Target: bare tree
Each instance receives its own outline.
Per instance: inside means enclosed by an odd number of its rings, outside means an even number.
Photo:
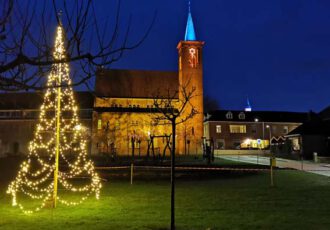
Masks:
[[[54,63],[64,62],[69,63],[76,71],[71,75],[75,76],[71,86],[76,86],[82,84],[89,86],[88,80],[94,76],[97,69],[109,66],[110,64],[119,60],[125,51],[133,49],[139,46],[145,39],[149,33],[155,19],[156,14],[152,17],[150,25],[146,28],[145,32],[138,41],[132,42],[129,41],[130,31],[132,24],[132,17],[130,16],[123,32],[120,28],[121,20],[121,9],[120,0],[115,5],[115,10],[108,15],[99,15],[96,8],[98,1],[86,0],[59,1],[17,0],[0,0],[0,5],[2,8],[0,11],[0,90],[12,91],[33,89],[38,90],[44,88],[43,84],[46,74]],[[67,42],[66,44],[67,56],[65,59],[55,61],[52,55],[52,45],[54,30],[55,26],[61,22],[64,28]],[[109,17],[112,16],[113,20]]]
[[[154,120],[159,124],[167,125],[171,125],[172,131],[171,159],[171,230],[175,230],[175,171],[176,135],[176,129],[177,125],[184,123],[195,116],[198,112],[195,106],[191,102],[193,97],[197,96],[196,93],[196,88],[190,86],[190,80],[184,85],[179,86],[179,90],[167,90],[167,96],[155,96],[153,104],[158,112],[154,117]]]

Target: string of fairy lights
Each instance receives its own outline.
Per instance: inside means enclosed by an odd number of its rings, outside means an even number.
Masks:
[[[83,136],[77,113],[78,109],[75,102],[71,85],[71,80],[69,76],[69,67],[67,63],[57,63],[53,64],[51,72],[48,77],[47,86],[44,98],[34,136],[34,139],[30,142],[29,151],[27,158],[21,165],[16,178],[9,185],[7,191],[12,197],[12,205],[17,206],[25,213],[29,214],[41,210],[50,202],[58,201],[65,205],[77,205],[81,203],[94,193],[98,200],[101,187],[101,181],[94,168],[93,162],[87,158],[87,146],[85,138]],[[59,159],[61,163],[57,176],[59,185],[68,192],[79,193],[79,199],[72,201],[64,198],[66,196],[59,196],[54,191],[55,166],[56,150],[59,152]],[[55,47],[53,55],[55,60],[61,60],[65,58],[64,35],[63,27],[59,25],[56,32]],[[26,196],[34,200],[38,200],[38,205],[26,208],[21,202]],[[82,177],[91,179],[85,184],[77,183],[77,179]],[[56,144],[56,135],[57,125],[59,125],[59,135],[60,139],[58,147]],[[57,88],[61,87],[60,95]],[[57,116],[59,117],[59,123],[56,122]],[[61,107],[57,107],[59,102]]]

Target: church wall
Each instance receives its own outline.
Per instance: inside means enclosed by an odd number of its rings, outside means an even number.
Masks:
[[[132,138],[135,140],[134,145],[134,153],[138,155],[145,156],[147,155],[148,143],[150,140],[150,136],[165,135],[170,135],[171,131],[170,125],[156,125],[153,121],[153,114],[147,113],[123,112],[101,112],[103,113],[94,112],[93,117],[93,143],[92,154],[116,154],[120,156],[128,156],[132,154]],[[155,138],[154,143],[155,153],[162,153],[166,143],[165,138]],[[169,156],[169,151],[165,154]]]

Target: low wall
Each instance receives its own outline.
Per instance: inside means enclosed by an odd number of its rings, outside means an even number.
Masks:
[[[214,150],[214,154],[215,156],[220,155],[259,155],[268,154],[271,152],[268,150]]]

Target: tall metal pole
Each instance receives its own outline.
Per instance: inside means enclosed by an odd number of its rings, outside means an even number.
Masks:
[[[269,129],[269,142],[270,158],[270,177],[271,182],[270,184],[272,188],[274,185],[274,175],[273,164],[275,160],[275,159],[271,151],[271,126],[269,125],[267,125],[266,128]]]
[[[262,140],[263,146],[262,146],[264,150],[265,148],[265,142],[264,144],[265,136],[265,132],[263,131],[265,131],[264,127],[265,125],[263,121],[262,124]]]
[[[54,179],[53,203],[53,207],[56,208],[57,204],[57,200],[58,180],[58,174],[59,162],[60,134],[60,123],[61,103],[61,76],[62,75],[58,74],[58,81],[57,96],[57,100],[56,119],[56,137],[55,156],[55,162]],[[60,66],[61,66],[61,64],[57,64]]]
[[[171,121],[172,123],[172,144],[171,161],[171,230],[175,230],[175,150],[176,128],[175,119]]]

